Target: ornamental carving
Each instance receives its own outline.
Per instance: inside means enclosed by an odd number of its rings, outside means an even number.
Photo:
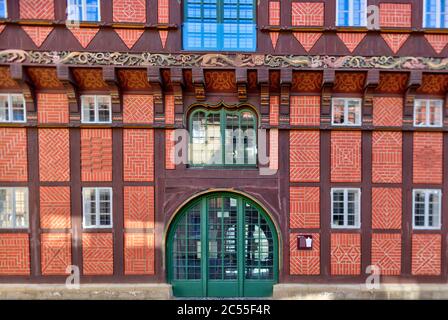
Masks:
[[[248,91],[257,91],[258,89],[258,75],[256,70],[249,70],[247,74],[247,85]]]
[[[423,74],[422,79],[422,85],[418,88],[417,93],[427,94],[440,95],[445,95],[445,94],[448,90],[448,75],[444,74]]]
[[[335,77],[335,83],[333,89],[334,92],[347,93],[358,93],[363,91],[366,78],[366,73],[362,72],[336,72]]]
[[[317,93],[321,91],[321,87],[323,78],[322,72],[317,72],[305,71],[303,72],[293,72],[291,91],[296,92],[313,93]]]
[[[407,73],[389,72],[381,72],[380,74],[379,83],[376,89],[376,92],[381,93],[390,93],[399,94],[403,93],[406,89],[409,77]]]
[[[205,70],[204,73],[206,91],[225,92],[236,92],[236,80],[234,71],[226,70]]]
[[[57,77],[56,68],[43,67],[28,67],[27,70],[29,76],[34,84],[38,90],[43,89],[64,89],[64,87]]]
[[[140,69],[119,69],[117,73],[118,75],[118,79],[120,83],[120,87],[124,90],[130,90],[128,91],[137,90],[135,91],[144,90],[150,90],[151,88],[148,82],[147,77],[147,71],[144,69],[138,70]]]
[[[12,79],[9,71],[9,67],[0,67],[0,88],[3,89],[20,89],[20,87],[18,83],[14,80]]]
[[[280,79],[281,75],[279,70],[271,70],[269,73],[269,90],[272,92],[280,92]]]
[[[102,70],[97,68],[74,68],[73,71],[73,75],[78,85],[81,90],[108,90],[108,85],[104,82],[103,77]]]
[[[0,51],[0,63],[21,63],[46,65],[62,64],[87,66],[102,65],[127,66],[188,67],[244,67],[248,68],[259,67],[281,68],[288,67],[300,68],[371,69],[396,70],[400,69],[411,70],[448,70],[448,58],[406,57],[380,56],[369,57],[359,56],[306,56],[284,55],[240,54],[182,54],[144,53],[98,52],[84,52],[28,51],[11,49]]]

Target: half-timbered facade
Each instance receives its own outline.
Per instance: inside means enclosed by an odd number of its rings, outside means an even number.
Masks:
[[[447,283],[448,177],[448,117],[447,106],[448,76],[448,4],[441,0],[97,0],[0,0],[0,283],[65,283],[68,274],[79,269],[81,283],[169,283],[177,296],[270,296],[274,285],[293,283],[364,283],[368,266],[376,266],[383,282]],[[180,148],[182,139],[189,142],[186,148]]]

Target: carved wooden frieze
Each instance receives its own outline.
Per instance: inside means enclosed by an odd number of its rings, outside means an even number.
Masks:
[[[247,54],[222,54],[218,53],[192,54],[136,53],[108,52],[81,52],[29,51],[11,49],[0,51],[0,63],[21,63],[46,65],[57,64],[63,64],[89,66],[98,65],[133,66],[178,67],[261,67],[280,68],[289,67],[300,68],[367,69],[374,68],[390,70],[396,69],[417,70],[448,70],[448,58],[410,57],[376,56],[371,57],[357,56],[310,56]]]

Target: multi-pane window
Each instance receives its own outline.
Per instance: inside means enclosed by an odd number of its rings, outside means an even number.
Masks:
[[[3,18],[7,18],[7,0],[0,0],[0,19]]]
[[[413,227],[416,229],[440,229],[441,221],[441,191],[436,189],[417,189],[413,191]]]
[[[81,21],[100,21],[100,0],[68,0],[67,10],[68,20]]]
[[[441,127],[442,125],[443,100],[419,99],[414,100],[414,126],[423,127]]]
[[[332,214],[332,228],[360,228],[360,189],[356,188],[334,188],[331,190]]]
[[[366,26],[366,0],[337,0],[337,4],[336,11],[337,9],[336,26]]]
[[[83,188],[83,224],[84,228],[108,228],[112,227],[112,188]]]
[[[190,165],[206,165],[255,165],[257,152],[256,145],[256,118],[254,113],[248,109],[244,109],[237,111],[233,111],[222,108],[221,110],[213,111],[200,109],[193,112],[190,117]]]
[[[0,228],[27,228],[29,224],[28,203],[28,189],[24,187],[20,187],[16,188],[9,187],[7,188],[0,188]]]
[[[23,95],[19,94],[0,94],[0,122],[26,122],[26,116],[25,101]]]
[[[361,125],[361,99],[355,98],[332,98],[332,125],[339,125],[352,126]]]
[[[448,28],[448,0],[424,0],[423,26],[423,27],[428,28]]]
[[[112,123],[111,100],[111,96],[93,95],[86,95],[81,97],[82,109],[82,123]]]
[[[256,9],[254,0],[186,0],[184,7],[183,44],[185,50],[203,50],[216,51],[220,50],[233,51],[256,51],[256,20],[255,15]]]

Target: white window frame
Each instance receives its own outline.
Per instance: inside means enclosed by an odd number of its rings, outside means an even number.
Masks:
[[[331,229],[359,229],[361,226],[361,188],[331,188]],[[334,196],[334,192],[338,192],[339,190],[344,192],[344,225],[337,225],[333,223]],[[357,192],[357,212],[355,210],[355,225],[351,226],[347,225],[348,219],[348,192],[353,191]]]
[[[440,0],[436,0],[436,13],[435,11],[436,17],[436,26],[434,27],[427,27],[427,22],[426,18],[427,18],[426,4],[427,0],[424,0],[423,3],[423,28],[442,28],[441,25],[442,10],[441,6],[441,2]],[[448,14],[448,13],[444,13],[447,14]]]
[[[336,20],[335,25],[339,27],[366,27],[367,25],[367,0],[359,0],[362,2],[361,5],[364,4],[364,15],[361,15],[362,20],[359,26],[358,25],[354,25],[354,0],[348,0],[349,2],[349,21],[348,25],[339,25],[339,18],[338,20],[339,14],[339,1],[342,1],[340,0],[336,0]]]
[[[362,99],[360,98],[350,98],[338,97],[334,97],[332,98],[331,109],[331,122],[333,126],[349,126],[353,127],[362,125]],[[348,102],[350,101],[358,101],[359,103],[359,114],[356,118],[356,122],[354,123],[347,123],[348,119]],[[344,102],[344,123],[335,123],[335,101],[337,100],[343,100]]]
[[[443,125],[443,111],[444,101],[441,99],[415,99],[414,102],[413,119],[413,123],[414,127],[442,127]],[[438,110],[439,115],[440,123],[435,125],[429,124],[430,114],[430,110],[429,106],[431,102],[437,102],[439,105],[439,112]],[[417,110],[418,104],[424,102],[425,104],[426,110],[425,119],[425,123],[419,125],[416,123],[417,119]]]
[[[70,16],[71,9],[70,11],[71,4],[71,0],[67,0],[67,20],[77,21],[96,22],[100,22],[101,20],[101,0],[98,0],[97,5],[98,3],[98,15],[97,20],[85,20],[85,19],[87,15],[87,4],[86,0],[80,0],[82,1],[81,5],[82,9],[82,17],[74,16]]]
[[[108,124],[112,123],[112,108],[111,97],[108,95],[82,95],[81,98],[81,121],[82,123],[95,124]],[[109,110],[109,117],[108,121],[99,121],[99,116],[98,99],[99,97],[104,98],[105,96],[108,100]],[[86,107],[84,104],[84,98],[91,98],[89,97],[93,97],[95,106],[94,105],[95,116],[95,120],[94,121],[90,121],[84,117],[84,108]]]
[[[4,17],[0,17],[0,19],[7,19],[8,17],[8,6],[7,2],[8,2],[7,0],[3,0],[4,2],[5,11],[5,15]]]
[[[12,205],[13,225],[10,227],[1,227],[0,225],[0,229],[6,230],[9,229],[28,229],[30,224],[29,218],[30,219],[29,213],[30,215],[29,208],[29,195],[28,188],[26,187],[0,187],[0,190],[6,190],[12,192]],[[19,190],[17,189],[21,189],[26,192],[25,193],[25,205],[27,216],[27,218],[26,225],[24,226],[17,227],[16,206],[16,190]]]
[[[442,194],[441,189],[413,189],[412,198],[413,207],[412,208],[412,219],[413,229],[420,230],[441,230],[441,217],[442,209],[441,211],[442,203]],[[417,192],[424,193],[425,200],[424,201],[425,210],[424,215],[424,226],[415,226],[415,195]],[[437,226],[428,226],[429,216],[429,194],[438,194],[439,198],[438,215]]]
[[[8,112],[9,120],[0,120],[0,123],[24,123],[27,121],[26,102],[24,97],[23,94],[15,93],[11,93],[13,94],[0,94],[0,97],[7,97],[8,101]],[[24,119],[22,120],[14,120],[13,117],[13,111],[12,98],[13,96],[17,96],[22,98],[23,104]]]
[[[83,220],[82,224],[84,229],[109,229],[113,227],[113,189],[110,187],[83,187],[82,190],[82,196]],[[101,190],[105,190],[109,191],[110,195],[110,225],[100,225],[100,201],[99,194]],[[96,218],[96,224],[91,226],[86,225],[86,217],[85,204],[87,200],[86,197],[86,192],[91,190],[95,190],[95,202],[96,210],[95,214]]]

